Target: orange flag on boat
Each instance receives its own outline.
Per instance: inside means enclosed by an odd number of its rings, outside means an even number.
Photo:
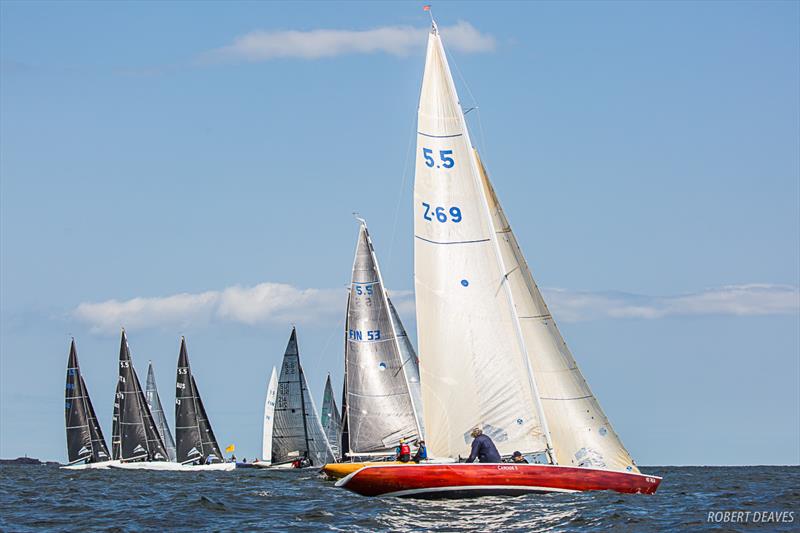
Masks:
[[[430,11],[431,7],[430,5],[424,5],[423,8],[424,11]]]
[[[235,446],[236,445],[232,444],[228,446],[225,451],[228,453],[234,452],[235,448]]]

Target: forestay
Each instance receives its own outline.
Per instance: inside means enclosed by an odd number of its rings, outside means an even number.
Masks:
[[[69,464],[80,462],[94,463],[109,460],[110,456],[79,367],[75,339],[71,343],[66,376],[65,397],[65,415],[68,455]]]
[[[177,461],[181,463],[196,463],[205,464],[223,461],[223,456],[212,429],[190,367],[185,339],[182,336],[176,376],[176,408],[175,412],[177,449]]]
[[[353,267],[345,330],[346,337],[345,354],[345,393],[348,439],[345,452],[355,456],[361,453],[393,453],[401,438],[414,439],[421,436],[416,409],[404,365],[416,366],[416,358],[401,349],[401,342],[396,333],[397,329],[381,278],[377,261],[366,224],[361,222]],[[408,369],[410,376],[418,373]],[[404,335],[403,345],[408,340]]]
[[[462,111],[438,33],[434,27],[429,39],[418,116],[417,152],[414,197],[416,309],[425,422],[429,452],[435,456],[455,458],[468,452],[471,429],[478,426],[491,436],[502,454],[543,451],[548,447],[526,354],[520,340],[496,243]]]
[[[273,367],[267,389],[267,393],[265,401],[262,441],[262,452],[261,459],[265,462],[271,462],[272,456],[272,437],[273,433],[275,409],[278,384],[277,368]]]
[[[176,461],[176,453],[175,442],[167,421],[157,389],[152,362],[149,362],[146,386],[145,397],[157,429],[165,445],[168,457],[170,461]]]
[[[480,159],[475,151],[475,157],[483,179],[484,191],[488,201],[504,262],[509,272],[507,279],[512,292],[529,357],[535,376],[557,459],[559,464],[638,472],[638,469],[606,417],[561,335],[538,288]]]

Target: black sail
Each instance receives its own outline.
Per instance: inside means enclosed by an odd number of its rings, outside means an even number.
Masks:
[[[74,338],[72,339],[66,376],[65,399],[65,415],[68,455],[69,463],[105,461],[109,459],[109,454],[83,379],[80,371]]]
[[[215,437],[191,371],[185,340],[182,336],[177,368],[176,385],[176,396],[175,427],[177,462],[182,463],[196,463],[219,462],[223,460],[223,456]]]
[[[153,419],[137,375],[133,366],[125,333],[123,330],[121,341],[119,361],[119,373],[115,403],[115,420],[119,438],[119,449],[113,451],[119,454],[119,459],[126,461],[136,461],[140,460],[157,461],[167,460],[168,456],[163,442]]]

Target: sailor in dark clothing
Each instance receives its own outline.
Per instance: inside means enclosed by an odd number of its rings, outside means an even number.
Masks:
[[[475,428],[471,433],[473,439],[470,456],[465,462],[472,463],[477,458],[480,463],[501,463],[501,457],[491,438],[483,433],[480,428]]]
[[[519,451],[515,451],[512,455],[512,462],[520,464],[528,464],[529,462]]]

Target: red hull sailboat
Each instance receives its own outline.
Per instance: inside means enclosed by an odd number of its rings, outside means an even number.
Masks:
[[[337,485],[366,496],[465,497],[480,495],[609,490],[625,493],[654,494],[662,479],[641,473],[615,432],[562,337],[536,283],[482,163],[473,146],[436,24],[431,24],[417,120],[417,150],[414,189],[414,275],[425,439],[432,463],[413,465],[369,465],[340,480]],[[520,454],[530,462],[469,464],[455,462],[480,432],[490,437],[502,458]],[[540,195],[530,195],[531,213],[538,213],[536,204],[552,200]],[[547,227],[548,220],[537,219],[537,225]]]
[[[660,477],[635,473],[610,471],[590,468],[527,464],[499,463],[471,463],[367,466],[338,481],[336,485],[365,496],[386,496],[428,498],[454,498],[493,495],[520,495],[530,493],[569,492],[608,490],[624,493],[645,494],[654,494],[661,481]]]

